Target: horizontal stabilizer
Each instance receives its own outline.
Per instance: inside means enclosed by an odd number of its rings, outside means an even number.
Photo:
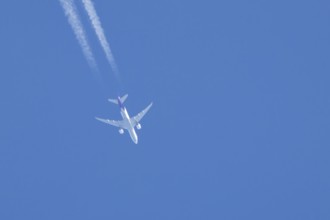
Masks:
[[[120,97],[117,99],[108,99],[108,101],[118,105],[120,103],[118,103],[118,99],[121,99],[119,100],[121,101],[119,102],[124,103],[128,96],[128,94],[125,95],[121,97]]]

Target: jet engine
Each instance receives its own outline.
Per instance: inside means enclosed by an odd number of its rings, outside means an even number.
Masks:
[[[142,128],[140,123],[139,123],[136,125],[137,129],[141,130],[140,129]]]
[[[119,129],[119,133],[122,134],[124,134],[124,130],[123,129]]]

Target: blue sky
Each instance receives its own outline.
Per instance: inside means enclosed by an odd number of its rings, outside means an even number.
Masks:
[[[329,173],[330,137],[330,101],[329,97],[330,65],[330,2],[325,0],[233,1],[197,1],[179,0],[157,1],[117,1],[93,0],[119,68],[121,83],[117,81],[93,31],[80,1],[75,1],[99,69],[100,81],[88,65],[58,1],[3,1],[0,11],[1,40],[0,91],[1,106],[0,159],[0,219],[123,219],[251,219],[255,220],[272,219],[330,219],[330,177]],[[142,130],[138,131],[139,145],[133,144],[127,134],[120,136],[116,128],[95,121],[94,116],[116,119],[120,118],[118,107],[107,102],[107,98],[129,93],[126,105],[131,115],[135,115],[153,100],[154,106],[142,121]]]

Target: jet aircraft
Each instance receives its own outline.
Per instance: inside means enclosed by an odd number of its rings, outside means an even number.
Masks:
[[[120,112],[123,119],[120,121],[105,119],[94,117],[98,120],[104,123],[119,127],[119,132],[120,134],[124,134],[124,129],[126,129],[130,135],[130,136],[132,140],[136,145],[138,142],[138,137],[136,133],[135,128],[140,129],[142,128],[140,123],[139,123],[143,117],[148,111],[151,107],[153,103],[151,103],[142,111],[135,116],[134,117],[130,117],[126,109],[123,104],[128,96],[128,94],[125,95],[121,97],[117,97],[117,99],[108,99],[108,101],[118,105],[120,108]]]

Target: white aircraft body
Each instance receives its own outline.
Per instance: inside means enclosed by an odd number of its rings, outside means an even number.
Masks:
[[[109,101],[116,104],[120,106],[120,112],[123,119],[120,121],[105,119],[103,119],[96,117],[96,119],[104,123],[106,123],[114,126],[119,127],[119,132],[120,134],[124,134],[124,129],[126,129],[130,135],[130,136],[132,140],[136,145],[138,142],[138,137],[135,130],[135,126],[137,129],[141,129],[141,124],[139,123],[143,117],[148,111],[151,107],[153,103],[149,104],[145,109],[135,116],[134,117],[130,117],[126,109],[123,105],[124,102],[128,96],[127,94],[122,97],[118,97],[117,99],[108,99],[108,102]]]

